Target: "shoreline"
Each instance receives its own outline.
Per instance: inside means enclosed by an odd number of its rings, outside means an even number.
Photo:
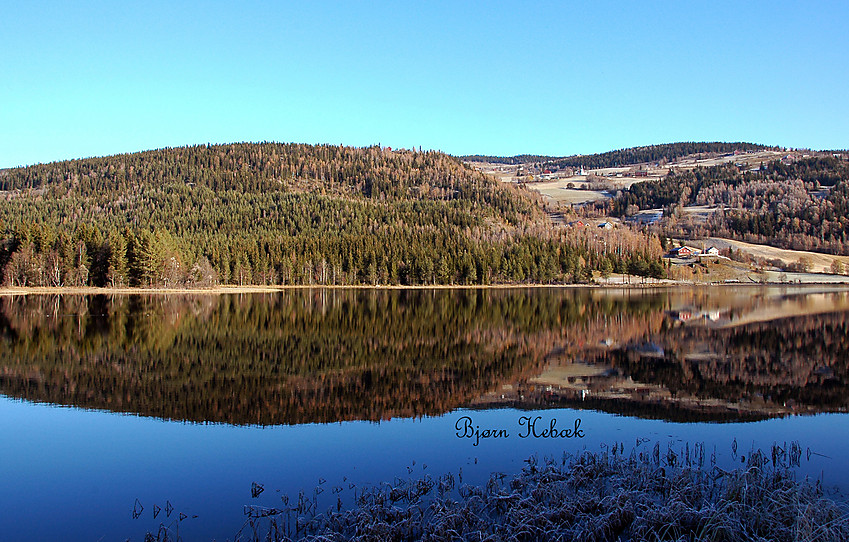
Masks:
[[[736,282],[720,283],[706,283],[660,281],[655,279],[651,282],[618,282],[582,284],[542,284],[538,283],[524,284],[456,285],[264,285],[225,285],[202,288],[97,287],[93,286],[63,287],[0,287],[0,296],[41,295],[162,295],[166,294],[189,295],[209,295],[274,293],[295,290],[507,290],[530,289],[586,289],[619,290],[713,288],[763,288],[767,287],[808,288],[824,287],[837,290],[849,290],[849,284],[836,282],[785,283],[779,282],[749,283]]]
[[[85,286],[81,287],[0,287],[0,296],[39,295],[132,295],[182,294],[193,295],[211,295],[273,293],[300,290],[466,290],[482,290],[486,289],[497,290],[536,289],[577,288],[628,289],[661,288],[677,285],[672,284],[625,284],[618,285],[578,284],[508,284],[486,285],[287,285],[262,286],[258,285],[232,286],[220,286],[204,288],[158,288],[124,287],[116,288]]]

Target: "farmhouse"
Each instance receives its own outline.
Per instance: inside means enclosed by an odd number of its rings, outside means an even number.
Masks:
[[[693,247],[685,246],[680,246],[673,249],[669,251],[669,257],[679,257],[684,258],[696,256],[700,254],[699,250]]]

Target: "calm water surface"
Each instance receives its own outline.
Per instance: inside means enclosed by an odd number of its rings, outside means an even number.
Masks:
[[[849,474],[843,454],[849,443],[849,293],[839,290],[805,289],[719,288],[670,291],[551,289],[516,290],[296,291],[276,294],[165,296],[21,296],[0,298],[0,540],[140,540],[163,524],[187,540],[234,539],[245,522],[244,505],[280,507],[282,498],[296,499],[301,491],[326,508],[341,498],[347,503],[361,487],[402,478],[460,472],[466,482],[483,482],[492,471],[519,472],[528,456],[559,457],[565,452],[598,451],[617,443],[647,451],[656,443],[676,449],[701,441],[724,465],[732,465],[753,448],[798,441],[804,449],[802,474],[823,478],[827,484],[849,490]],[[555,423],[558,429],[573,428],[579,418],[583,438],[526,437],[521,417],[538,418],[538,433]],[[465,416],[476,429],[497,431],[500,438],[459,438]],[[261,484],[265,491],[254,498],[251,484]]]

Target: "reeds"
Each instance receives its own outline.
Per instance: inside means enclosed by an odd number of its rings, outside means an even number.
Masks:
[[[317,490],[310,496],[302,492],[296,503],[284,498],[283,509],[246,507],[247,522],[235,539],[239,541],[416,541],[574,541],[785,541],[804,542],[849,540],[849,515],[844,505],[827,496],[820,482],[796,479],[794,467],[798,466],[803,453],[798,443],[772,447],[770,454],[754,449],[746,456],[738,456],[735,443],[732,456],[741,466],[728,471],[716,465],[716,452],[708,454],[703,444],[674,450],[672,446],[640,449],[640,444],[625,457],[623,444],[615,444],[598,453],[565,454],[557,460],[529,458],[521,472],[511,476],[495,473],[482,485],[463,484],[461,475],[423,476],[355,491],[355,503],[346,509],[339,498],[337,505],[322,513],[316,513]]]

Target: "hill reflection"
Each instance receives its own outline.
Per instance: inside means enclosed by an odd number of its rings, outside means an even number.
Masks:
[[[849,293],[842,291],[825,292],[741,289],[725,290],[682,292],[670,296],[660,324],[645,329],[638,337],[627,338],[611,333],[596,342],[590,338],[584,348],[568,350],[546,364],[540,374],[526,381],[499,400],[491,393],[476,404],[508,403],[527,406],[559,404],[676,421],[720,421],[747,420],[801,413],[848,411],[849,396]]]
[[[441,414],[462,406],[522,405],[536,407],[571,405],[667,419],[749,419],[790,413],[847,410],[849,300],[845,293],[788,293],[768,290],[666,291],[645,292],[568,289],[515,290],[305,290],[251,295],[7,296],[0,299],[0,392],[16,398],[189,421],[263,425],[366,420]]]

